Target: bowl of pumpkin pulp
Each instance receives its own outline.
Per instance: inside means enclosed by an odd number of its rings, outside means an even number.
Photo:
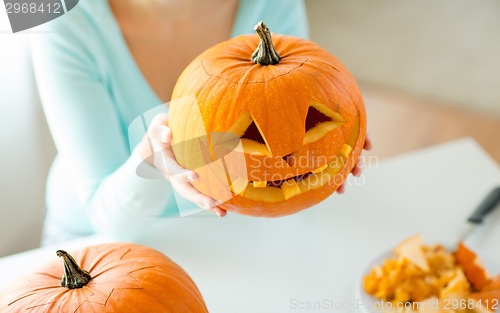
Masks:
[[[365,270],[358,285],[357,298],[361,305],[357,308],[364,313],[384,312],[437,313],[450,312],[455,313],[486,313],[498,311],[500,306],[500,275],[490,275],[479,256],[462,242],[452,251],[440,244],[426,245],[420,235],[415,235],[405,240],[390,251],[377,258],[370,267]]]

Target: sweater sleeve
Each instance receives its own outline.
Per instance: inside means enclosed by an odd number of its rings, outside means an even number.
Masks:
[[[71,30],[57,28],[51,32],[38,36],[32,40],[32,56],[36,79],[46,117],[60,158],[65,160],[71,180],[76,187],[79,208],[86,213],[95,231],[118,240],[135,240],[150,220],[164,209],[172,192],[169,182],[163,179],[145,179],[136,174],[137,165],[142,161],[137,151],[130,151],[126,133],[127,125],[123,125],[118,111],[114,105],[112,95],[108,88],[105,75],[100,71],[96,57],[100,52],[90,50],[98,47],[91,35],[72,36]]]
[[[236,36],[242,34],[254,33],[253,28],[257,22],[262,21],[269,27],[272,32],[305,38],[309,38],[309,32],[306,8],[303,0],[240,0],[240,13],[236,19],[233,31],[232,36]]]

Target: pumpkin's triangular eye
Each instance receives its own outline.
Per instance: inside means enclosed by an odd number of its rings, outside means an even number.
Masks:
[[[265,141],[256,125],[254,121],[252,121],[252,122],[245,131],[243,135],[240,137],[243,139],[247,139],[255,141],[262,144],[265,144]]]
[[[306,118],[305,127],[306,132],[322,122],[328,122],[333,120],[329,117],[324,114],[314,107],[310,106],[308,110]]]
[[[320,103],[316,101],[312,101],[308,109],[308,110],[305,122],[305,128],[304,145],[318,140],[334,129],[342,125],[346,122],[344,118],[338,113],[334,111],[330,108],[324,104]]]
[[[241,116],[233,125],[228,132],[233,135],[228,138],[234,138],[233,136],[239,137],[243,146],[245,153],[261,155],[271,155],[270,151],[262,134],[259,130],[258,125],[254,121],[250,113],[246,113]]]

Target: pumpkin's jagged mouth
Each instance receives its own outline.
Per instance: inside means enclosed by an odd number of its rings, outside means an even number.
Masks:
[[[298,182],[306,178],[310,175],[314,173],[310,172],[308,172],[308,173],[292,177],[286,180],[269,181],[267,182],[267,186],[281,187],[283,183],[290,179],[292,179]]]
[[[266,186],[271,186],[281,188],[282,184],[291,179],[295,180],[295,182],[298,182],[306,178],[314,172],[311,171],[304,174],[299,175],[287,178],[288,179],[270,181],[266,181]],[[253,185],[257,184],[258,186],[259,182],[257,182],[251,181],[250,183],[254,184]],[[325,167],[324,167],[323,170],[327,168]],[[317,171],[319,170],[314,170]]]
[[[348,162],[352,152],[357,143],[360,129],[360,118],[355,121],[354,127],[347,141],[342,147],[339,153],[333,161],[307,173],[288,178],[284,180],[262,181],[251,181],[241,178],[236,178],[230,185],[231,192],[249,200],[264,202],[280,202],[285,201],[294,197],[322,187],[328,184],[334,183],[340,185],[344,178],[337,175]]]
[[[246,182],[243,188],[240,187],[238,194],[243,197],[255,201],[274,202],[278,202],[286,200],[311,190],[317,189],[331,182],[335,179],[337,174],[346,164],[352,149],[349,145],[344,145],[341,154],[330,163],[309,172],[282,180],[264,181],[254,181]]]

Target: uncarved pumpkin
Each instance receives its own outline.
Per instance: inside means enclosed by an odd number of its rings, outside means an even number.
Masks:
[[[201,295],[195,284],[184,270],[160,252],[140,245],[125,243],[112,243],[84,248],[74,253],[75,258],[60,249],[56,254],[64,260],[57,259],[43,267],[37,272],[22,278],[0,293],[0,312],[38,312],[53,313],[119,312],[149,313],[154,312],[182,312],[203,313],[208,312]]]
[[[357,163],[365,142],[366,118],[363,100],[356,81],[343,64],[328,52],[311,41],[291,36],[272,34],[261,21],[255,28],[257,34],[239,36],[210,48],[197,57],[184,71],[174,87],[170,109],[169,125],[173,136],[173,151],[179,164],[197,172],[201,179],[193,184],[199,191],[223,202],[220,206],[227,210],[249,215],[274,217],[292,214],[319,202],[329,196],[341,185]]]

